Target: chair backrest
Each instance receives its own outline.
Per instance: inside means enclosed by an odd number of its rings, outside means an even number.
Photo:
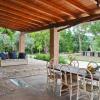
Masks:
[[[55,77],[55,69],[56,65],[54,63],[54,59],[52,59],[48,62],[47,62],[46,66],[47,70],[47,75],[51,75],[51,76]]]
[[[91,73],[95,73],[98,68],[98,64],[95,62],[92,61],[88,63],[87,68]]]
[[[98,66],[98,64],[96,62],[90,61],[87,66],[88,67],[89,66],[93,66],[91,67],[97,68]]]
[[[78,88],[84,89],[82,90],[87,91],[89,92],[93,91],[93,76],[91,72],[87,69],[83,68],[80,68],[77,74],[78,80],[77,78],[78,82],[77,80]],[[89,88],[88,86],[89,84]]]
[[[62,77],[62,81],[67,85],[72,85],[76,80],[77,82],[77,75],[73,74],[71,70],[72,70],[70,66],[71,65],[64,65],[61,67]]]
[[[75,59],[71,61],[70,65],[74,67],[79,67],[79,63],[78,60]]]

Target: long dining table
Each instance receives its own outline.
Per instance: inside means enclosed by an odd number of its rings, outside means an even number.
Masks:
[[[78,71],[80,76],[86,75],[85,76],[86,78],[90,78],[90,77],[86,71],[79,71],[81,69],[79,67],[67,66],[69,67],[68,69],[66,65],[63,65],[62,69],[61,66],[58,66],[54,68],[56,71],[61,71],[62,73],[65,72],[71,73],[75,75],[77,75]],[[96,70],[94,74],[92,74],[93,78],[93,80],[99,81],[100,79],[100,71],[98,69],[97,72]]]

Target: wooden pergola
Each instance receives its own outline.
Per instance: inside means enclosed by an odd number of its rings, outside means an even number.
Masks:
[[[20,39],[19,51],[22,52],[24,52],[24,34],[22,33],[28,32],[35,31],[39,31],[45,29],[50,29],[50,52],[51,58],[58,58],[59,54],[59,40],[58,31],[59,31],[63,28],[65,28],[73,26],[81,23],[90,21],[99,20],[100,18],[100,10],[99,5],[100,1],[98,0],[0,0],[0,26],[2,27],[9,28],[15,30],[21,31],[22,32]]]

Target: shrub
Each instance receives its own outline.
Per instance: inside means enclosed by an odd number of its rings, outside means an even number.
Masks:
[[[59,59],[59,63],[66,64],[68,62],[66,62],[64,57],[62,56],[60,56]]]
[[[48,54],[36,54],[34,58],[37,59],[47,61],[51,60],[50,59],[50,55]]]
[[[34,58],[35,59],[47,61],[51,60],[50,59],[50,55],[48,54],[36,54]],[[59,59],[59,63],[66,64],[67,62],[64,57],[60,56]]]

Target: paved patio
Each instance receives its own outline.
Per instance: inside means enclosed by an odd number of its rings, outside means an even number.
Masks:
[[[30,59],[28,65],[15,66],[1,67],[0,70],[0,100],[69,100],[69,97],[63,96],[62,97],[58,96],[57,97],[58,93],[56,96],[55,97],[53,93],[52,95],[52,91],[51,89],[47,90],[46,87],[46,62],[44,61],[34,60]],[[85,67],[87,64],[87,62],[80,62],[80,65]],[[73,100],[75,100],[75,97],[73,97]]]
[[[27,65],[16,66],[12,66],[0,68],[1,69],[0,80],[0,100],[66,100],[67,97],[63,96],[63,97],[58,96],[54,96],[51,89],[47,90],[46,87],[46,68],[45,66],[46,62],[42,62],[34,60],[30,60],[29,64]],[[11,79],[8,78],[13,78]]]
[[[67,100],[65,99],[66,97],[53,96],[52,92],[48,91],[47,92],[46,85],[46,80],[45,76],[41,75],[43,76],[38,75],[40,76],[29,77],[24,79],[16,79],[21,81],[20,82],[24,82],[24,85],[23,85],[20,83],[20,86],[14,86],[14,84],[10,82],[8,83],[6,79],[6,82],[7,86],[5,86],[6,90],[4,91],[2,91],[0,98],[0,100]],[[6,91],[7,90],[9,91]]]

